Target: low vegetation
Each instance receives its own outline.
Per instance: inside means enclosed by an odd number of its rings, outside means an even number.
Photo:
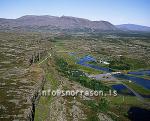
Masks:
[[[87,75],[83,74],[85,73],[81,71],[76,68],[74,67],[76,66],[68,65],[68,63],[62,58],[58,58],[57,56],[56,60],[56,64],[59,68],[57,69],[65,75],[63,76],[65,76],[71,80],[75,81],[80,83],[81,85],[94,90],[102,90],[107,91],[111,88],[107,86],[106,86],[102,83],[99,81],[92,79],[91,79],[85,76]]]

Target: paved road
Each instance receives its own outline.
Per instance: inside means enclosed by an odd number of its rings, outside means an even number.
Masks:
[[[112,81],[116,81],[116,78],[111,75],[111,73],[106,73],[104,74],[99,74],[95,75],[91,74],[93,75],[88,75],[89,78],[96,78],[94,79],[99,80]]]
[[[126,86],[126,88],[130,90],[134,95],[138,97],[139,100],[144,101],[144,98],[139,94],[127,85],[123,83],[124,86]]]
[[[146,104],[150,105],[150,103],[144,101],[146,100],[139,94],[127,85],[123,83],[123,85],[133,93],[138,99],[139,100],[145,103]],[[104,79],[103,76],[104,76],[108,77],[106,76],[110,77],[106,80],[110,80],[112,76],[111,77],[110,73],[108,73],[104,74],[92,75],[88,75],[88,77],[93,78],[100,80],[100,79]],[[114,77],[113,80],[115,79]]]
[[[50,52],[47,57],[45,59],[38,63],[40,65],[41,64],[45,61],[50,57],[51,57],[51,56]]]
[[[146,104],[150,106],[150,103],[145,101],[145,100],[141,95],[136,92],[131,88],[127,85],[123,83],[124,86],[126,86],[126,88],[130,90],[139,100]]]

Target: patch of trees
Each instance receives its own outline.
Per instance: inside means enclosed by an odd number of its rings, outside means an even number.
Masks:
[[[113,60],[109,61],[110,65],[109,63],[109,68],[116,70],[133,70],[142,68],[149,67],[149,65],[145,65],[147,64],[143,61],[138,59],[128,58],[124,56],[121,56],[119,59],[115,58]]]
[[[56,58],[56,65],[58,66],[58,70],[64,74],[64,76],[65,76],[71,80],[75,81],[79,83],[83,86],[94,90],[99,90],[108,91],[110,88],[99,81],[97,80],[88,78],[84,73],[85,72],[83,72],[79,70],[75,67],[71,65],[67,65],[69,64],[62,58]]]
[[[119,70],[130,70],[132,66],[131,64],[126,62],[126,58],[124,57],[120,57],[120,59],[114,59],[108,63],[111,63],[109,64],[109,68]]]

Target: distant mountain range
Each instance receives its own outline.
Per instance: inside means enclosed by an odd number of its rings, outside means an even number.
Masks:
[[[132,26],[132,25],[129,26],[128,24],[120,25],[115,26],[109,22],[105,21],[91,21],[87,19],[79,18],[68,16],[61,16],[61,17],[45,15],[43,16],[30,15],[26,15],[16,19],[8,19],[0,18],[0,31],[7,31],[11,30],[16,31],[85,31],[89,32],[100,31],[117,31],[121,29],[122,30],[143,30],[150,31],[149,29],[150,29],[149,27],[145,28],[142,26],[137,26],[136,28],[136,25]]]
[[[140,25],[132,24],[122,24],[120,25],[116,25],[116,27],[122,30],[126,30],[135,31],[141,31],[150,32],[150,27]]]

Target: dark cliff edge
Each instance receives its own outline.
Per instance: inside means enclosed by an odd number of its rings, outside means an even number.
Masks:
[[[35,107],[36,106],[41,95],[41,93],[40,93],[42,90],[44,86],[45,82],[45,77],[44,72],[43,72],[40,74],[41,71],[44,71],[39,68],[38,69],[40,69],[40,72],[37,73],[37,68],[38,67],[30,67],[33,68],[29,71],[31,71],[31,73],[37,74],[36,76],[38,75],[38,82],[33,86],[33,90],[30,90],[33,92],[29,95],[28,95],[27,99],[27,103],[29,104],[27,109],[25,109],[24,115],[24,119],[27,121],[34,121]]]

